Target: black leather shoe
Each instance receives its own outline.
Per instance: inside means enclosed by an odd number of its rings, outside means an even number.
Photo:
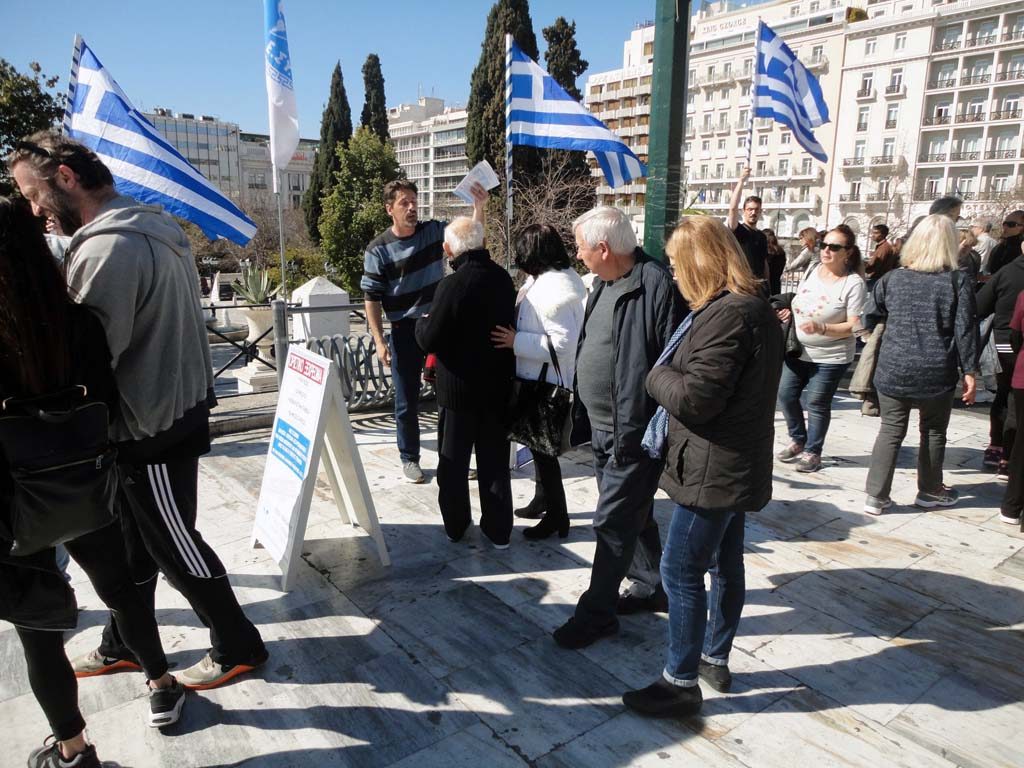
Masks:
[[[616,634],[620,628],[618,622],[614,621],[601,627],[594,627],[586,625],[579,621],[575,617],[571,617],[567,622],[553,632],[554,641],[560,646],[567,649],[580,649],[588,646],[602,638]]]
[[[536,497],[524,507],[513,510],[515,517],[526,519],[539,519],[544,515],[546,506],[544,502]]]
[[[698,671],[699,677],[717,691],[724,693],[729,692],[731,688],[732,676],[730,671],[727,665],[719,665],[711,664],[702,660],[699,662]]]
[[[630,594],[619,595],[616,610],[617,615],[628,615],[645,612],[656,613],[669,613],[667,595],[660,583],[651,596],[641,597]]]
[[[683,687],[677,686],[660,677],[655,682],[643,689],[625,692],[621,698],[625,706],[634,711],[643,715],[653,717],[686,717],[695,715],[700,711],[702,704],[702,694],[699,686]]]

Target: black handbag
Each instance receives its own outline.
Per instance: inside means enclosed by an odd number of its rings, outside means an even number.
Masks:
[[[559,456],[563,451],[564,437],[571,407],[572,392],[565,387],[556,355],[548,337],[548,349],[559,384],[553,384],[546,381],[549,364],[545,362],[536,381],[517,377],[514,381],[508,416],[509,425],[507,435],[510,440],[526,446],[533,452],[549,456]]]
[[[10,532],[5,532],[13,543],[10,555],[25,556],[73,539],[113,523],[117,481],[115,468],[116,452],[108,438],[108,409],[105,403],[88,401],[86,387],[76,386],[41,397],[4,400],[0,409],[0,451],[9,467],[13,490],[10,502]]]
[[[799,359],[803,353],[803,347],[797,336],[794,319],[791,314],[790,320],[785,323],[785,356],[790,359]]]

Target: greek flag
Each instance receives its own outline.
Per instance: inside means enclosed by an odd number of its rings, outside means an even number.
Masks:
[[[244,246],[256,233],[256,225],[182,156],[130,102],[127,97],[79,35],[76,40],[63,128],[64,134],[84,144],[94,151],[112,173],[118,191],[143,203],[160,205],[170,213],[195,224],[211,239],[224,238]]]
[[[299,142],[298,118],[282,0],[264,0],[266,27],[266,85],[268,97],[270,145],[270,152],[274,169],[273,178],[273,192],[278,193],[279,173],[287,167]]]
[[[759,22],[756,46],[755,91],[753,105],[753,117],[771,118],[790,128],[800,145],[810,154],[821,162],[827,162],[827,155],[814,136],[813,129],[829,121],[828,109],[817,78],[810,73],[784,41],[765,22]]]
[[[527,56],[512,40],[507,62],[506,107],[506,136],[509,146],[522,145],[543,148],[593,152],[610,187],[615,188],[647,174],[646,167],[622,140],[574,99],[546,72]]]

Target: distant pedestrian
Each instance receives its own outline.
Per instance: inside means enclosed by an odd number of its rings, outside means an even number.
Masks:
[[[971,230],[975,237],[977,242],[975,249],[979,255],[981,272],[984,276],[990,274],[989,269],[989,260],[993,250],[998,243],[991,235],[993,225],[991,219],[983,218],[971,222]]]
[[[781,246],[774,230],[764,228],[763,232],[767,239],[768,267],[769,277],[768,289],[769,295],[773,296],[781,293],[781,278],[786,265],[786,256],[785,249]]]
[[[874,249],[865,263],[865,275],[869,289],[878,280],[887,273],[898,266],[898,256],[894,247],[888,242],[889,228],[884,224],[877,224],[872,227],[870,235],[872,241],[875,245]]]
[[[1021,245],[1024,240],[1024,210],[1016,210],[1007,214],[1001,226],[1001,239],[993,249],[989,258],[989,274],[994,275],[1004,266],[1015,260],[1021,254]]]

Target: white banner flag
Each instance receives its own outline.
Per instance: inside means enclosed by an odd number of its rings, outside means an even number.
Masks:
[[[266,23],[266,82],[268,95],[270,150],[273,167],[273,191],[278,192],[278,173],[286,169],[298,144],[299,138],[298,120],[282,0],[264,0]]]

